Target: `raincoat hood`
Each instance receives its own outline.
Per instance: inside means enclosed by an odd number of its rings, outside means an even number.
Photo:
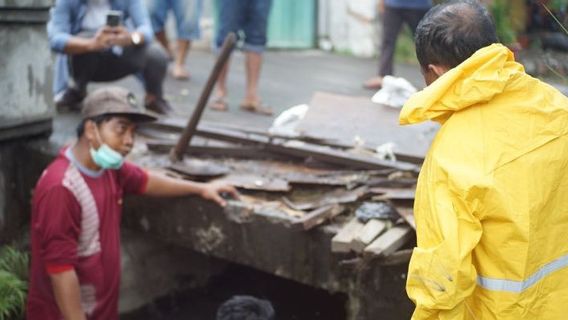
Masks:
[[[428,120],[432,120],[443,123],[455,112],[462,110],[477,104],[489,101],[496,95],[502,92],[511,78],[520,73],[524,72],[523,66],[515,61],[513,53],[507,48],[500,44],[494,44],[479,50],[463,63],[445,73],[429,86],[412,96],[405,104],[400,114],[400,124],[404,125],[422,122]]]

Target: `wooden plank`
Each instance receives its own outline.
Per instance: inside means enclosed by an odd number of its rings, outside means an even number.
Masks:
[[[364,253],[367,255],[372,255],[382,257],[387,256],[401,248],[406,242],[413,234],[413,230],[409,227],[405,225],[397,225],[387,230],[384,234],[380,236],[369,245],[365,248]]]
[[[383,160],[369,156],[355,154],[345,151],[302,141],[268,137],[255,134],[246,133],[222,128],[216,128],[202,125],[198,127],[195,134],[202,137],[224,141],[248,145],[252,144],[262,146],[265,150],[281,154],[302,158],[313,158],[317,160],[338,165],[364,169],[383,169],[390,168],[403,171],[411,171],[418,172],[419,168],[417,165],[405,162],[389,161]]]
[[[222,176],[228,174],[230,171],[228,167],[218,164],[212,163],[205,161],[197,159],[192,159],[181,162],[170,164],[167,168],[175,172],[186,175],[192,177],[201,177],[210,178]]]
[[[280,145],[273,144],[266,148],[272,151],[284,153],[301,157],[311,157],[318,160],[339,165],[365,169],[380,169],[391,168],[404,171],[414,171],[418,172],[419,168],[417,165],[408,163],[383,160],[369,156],[359,155],[336,149],[324,146],[317,145],[295,140],[287,141]]]
[[[224,177],[216,180],[217,181],[222,181],[230,184],[238,188],[249,190],[267,191],[274,192],[287,192],[291,190],[291,187],[288,182],[282,179],[273,177],[266,177],[258,174],[250,173],[232,173]]]
[[[340,214],[344,211],[345,207],[340,205],[335,204],[333,205],[328,205],[314,210],[308,213],[303,217],[297,221],[293,222],[293,226],[297,228],[301,228],[303,230],[309,230],[336,216]]]
[[[252,128],[247,128],[229,124],[206,121],[201,121],[201,122],[197,129],[203,129],[203,134],[212,134],[207,132],[207,128],[215,128],[222,129],[269,138],[279,138],[287,140],[291,140],[290,137],[272,134],[266,131]],[[179,134],[185,125],[181,119],[175,118],[163,118],[148,124],[143,124],[142,131],[146,128],[152,128],[156,130],[168,131],[177,134]],[[340,149],[350,149],[354,148],[354,144],[351,140],[347,143],[336,139],[322,138],[300,135],[292,140],[298,140],[319,145],[332,147]],[[423,157],[395,152],[396,159],[402,162],[406,162],[415,164],[422,165],[424,159]],[[367,144],[365,149],[373,153],[378,145]]]
[[[327,205],[334,204],[342,204],[351,203],[356,201],[367,194],[368,187],[362,186],[353,190],[338,190],[325,194],[317,199],[310,201],[303,200],[305,201],[294,202],[286,197],[282,198],[283,202],[291,208],[297,210],[307,210],[319,208]]]
[[[381,194],[373,199],[377,200],[415,200],[415,190],[407,188],[386,188],[376,187],[368,190],[373,193]]]
[[[346,253],[351,251],[353,239],[356,237],[364,226],[355,216],[333,237],[332,242],[332,252],[339,253]]]
[[[416,230],[416,225],[412,208],[409,208],[395,207],[396,210],[399,215],[415,230]]]
[[[433,123],[426,123],[410,126],[399,126],[399,110],[372,103],[368,97],[358,97],[320,92],[316,92],[309,104],[310,108],[305,116],[300,122],[297,129],[303,135],[318,138],[324,138],[338,141],[345,144],[352,144],[355,136],[359,137],[364,141],[365,145],[374,148],[388,142],[396,143],[396,150],[411,156],[417,160],[425,155],[436,130],[437,125]],[[398,160],[411,162],[409,158],[403,155],[397,156]]]
[[[288,161],[291,159],[285,156],[268,152],[261,147],[253,146],[241,146],[237,145],[231,146],[197,146],[191,145],[186,150],[186,155],[199,156],[207,156],[228,157],[235,158],[258,159],[268,159]],[[150,151],[161,153],[168,153],[174,145],[174,142],[160,141],[151,141],[146,143]]]
[[[370,219],[365,225],[357,236],[353,240],[352,244],[352,248],[354,251],[359,253],[364,251],[365,248],[384,231],[387,227],[387,222],[382,220]]]

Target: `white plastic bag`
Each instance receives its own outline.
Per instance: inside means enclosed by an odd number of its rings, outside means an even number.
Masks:
[[[305,104],[301,104],[290,108],[284,111],[274,120],[272,125],[268,131],[270,134],[283,136],[290,137],[297,137],[299,134],[296,129],[300,122],[305,116],[308,110],[309,110],[309,106]]]
[[[404,78],[389,76],[384,76],[383,81],[382,88],[373,96],[371,100],[375,103],[385,105],[394,108],[401,108],[404,104],[417,90],[413,85]]]

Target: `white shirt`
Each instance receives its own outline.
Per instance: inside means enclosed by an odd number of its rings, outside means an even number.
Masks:
[[[83,19],[82,24],[82,30],[87,31],[96,31],[105,25],[108,12],[112,9],[111,8],[109,0],[89,0],[87,3],[86,13]]]

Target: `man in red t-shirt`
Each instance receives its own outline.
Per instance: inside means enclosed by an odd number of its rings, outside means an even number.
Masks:
[[[120,277],[120,223],[123,195],[131,193],[155,196],[179,196],[196,194],[225,206],[227,202],[218,194],[224,191],[238,198],[236,190],[231,186],[215,183],[204,184],[170,178],[144,170],[123,159],[133,148],[136,123],[155,120],[155,118],[138,109],[134,96],[126,90],[113,87],[100,89],[90,94],[84,102],[83,119],[77,130],[78,140],[73,146],[64,149],[43,173],[36,186],[33,199],[31,228],[32,248],[32,261],[27,311],[27,319],[55,320],[88,319],[105,320],[118,319],[118,301]]]

